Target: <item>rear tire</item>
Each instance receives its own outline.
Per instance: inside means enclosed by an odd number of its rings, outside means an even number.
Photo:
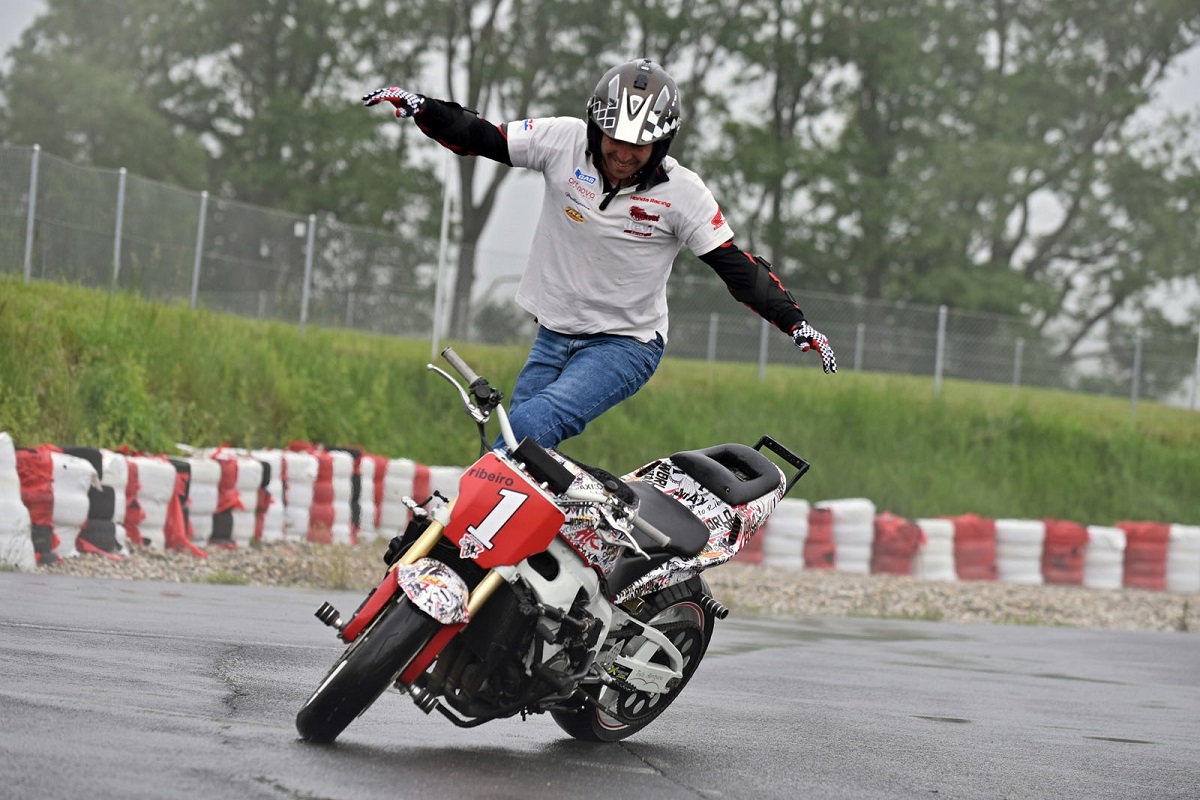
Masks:
[[[576,739],[593,742],[614,742],[622,740],[642,730],[658,717],[683,690],[705,654],[714,629],[715,619],[699,602],[700,595],[709,593],[707,585],[699,576],[669,587],[648,598],[646,607],[637,615],[638,619],[663,632],[679,650],[683,658],[682,680],[670,693],[620,692],[618,696],[619,719],[590,704],[581,704],[578,709],[552,711],[551,715],[560,728]],[[666,659],[660,653],[651,661],[666,664]],[[617,691],[607,687],[606,692]]]
[[[296,726],[302,739],[316,743],[332,743],[343,730],[375,701],[422,649],[442,625],[413,606],[407,598],[401,596],[400,600],[383,611],[382,617],[350,644],[297,715]]]

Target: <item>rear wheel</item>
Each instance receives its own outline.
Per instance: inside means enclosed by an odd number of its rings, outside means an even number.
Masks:
[[[562,729],[576,739],[597,742],[615,742],[637,733],[656,719],[683,690],[706,652],[714,627],[715,619],[698,601],[708,590],[701,578],[697,577],[665,589],[647,599],[647,605],[636,617],[663,633],[679,651],[683,659],[682,679],[672,691],[660,694],[634,691],[619,691],[612,687],[605,687],[603,699],[615,698],[614,713],[610,714],[591,704],[582,705],[576,709],[552,711],[552,717]],[[648,644],[643,637],[633,637],[624,645],[623,654],[633,655]],[[667,665],[668,661],[661,651],[649,660],[653,663]]]
[[[416,608],[403,595],[400,600],[385,610],[382,617],[348,646],[317,689],[301,709],[296,717],[296,727],[302,738],[315,743],[331,743],[356,718],[372,704],[421,650],[441,626],[438,622]]]

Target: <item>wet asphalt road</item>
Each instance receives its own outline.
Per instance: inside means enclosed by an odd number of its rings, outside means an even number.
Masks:
[[[323,598],[352,611],[361,595],[250,587],[124,582],[0,573],[0,798],[318,799],[426,798],[988,798],[1200,798],[1200,637],[1190,634],[1113,632],[855,619],[774,620],[733,615],[719,625],[709,654],[684,694],[661,719],[627,742],[600,747],[568,740],[547,716],[499,721],[462,731],[437,714],[426,717],[405,697],[388,693],[330,748],[299,742],[293,716],[340,650],[335,636],[311,616]]]

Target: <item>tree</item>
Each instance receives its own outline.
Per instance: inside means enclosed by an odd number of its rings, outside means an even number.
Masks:
[[[804,114],[779,114],[778,91],[759,106],[761,123],[738,128],[735,149],[739,175],[753,190],[755,233],[771,240],[788,284],[968,309],[1029,316],[1040,331],[1056,336],[1058,356],[1068,360],[1096,325],[1162,280],[1179,274],[1195,244],[1183,221],[1193,209],[1194,164],[1178,158],[1170,165],[1139,144],[1133,121],[1170,64],[1200,38],[1200,10],[1186,2],[1138,3],[1072,0],[1048,4],[1034,0],[883,2],[822,0],[802,6],[777,3],[774,26],[791,24],[805,70],[785,97],[809,104]],[[759,43],[740,52],[765,73],[780,78],[779,59]],[[791,196],[778,206],[761,200],[782,194]],[[808,267],[796,281],[789,277],[801,262]]]

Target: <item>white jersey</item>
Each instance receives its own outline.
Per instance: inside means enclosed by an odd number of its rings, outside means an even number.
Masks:
[[[603,179],[587,154],[587,124],[579,118],[555,117],[510,122],[504,126],[512,165],[541,171],[546,190],[528,261],[516,298],[519,305],[536,316],[540,324],[561,334],[618,334],[650,342],[658,333],[666,340],[668,328],[666,285],[676,253],[685,245],[700,256],[734,237],[715,199],[698,175],[667,156],[661,166],[669,179],[642,191],[633,186],[622,188],[602,212]]]

